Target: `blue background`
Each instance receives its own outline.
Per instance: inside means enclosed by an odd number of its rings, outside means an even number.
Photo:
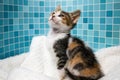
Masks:
[[[77,36],[83,40],[95,51],[102,48],[119,45],[120,43],[120,0],[0,0],[0,59],[1,59],[19,54],[26,52],[28,52],[32,37],[34,36],[41,35],[45,35],[47,34],[49,30],[48,21],[49,14],[54,10],[56,6],[60,4],[62,7],[64,11],[68,11],[69,12],[79,9],[81,10],[81,16],[77,25],[75,29],[71,31],[72,35]]]

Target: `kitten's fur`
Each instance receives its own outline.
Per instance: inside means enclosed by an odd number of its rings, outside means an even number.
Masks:
[[[66,12],[61,10],[60,6],[59,5],[53,13],[51,13],[49,20],[49,24],[51,28],[51,29],[48,35],[48,38],[50,38],[50,44],[52,50],[52,48],[55,49],[51,51],[51,53],[55,53],[54,56],[55,57],[59,59],[55,59],[54,57],[54,60],[57,60],[57,66],[58,70],[60,70],[64,72],[65,73],[61,73],[61,80],[96,80],[102,76],[102,73],[100,69],[100,66],[95,57],[92,50],[89,47],[85,46],[84,42],[81,40],[77,38],[70,35],[70,31],[76,24],[80,16],[80,10],[75,11],[71,13]]]

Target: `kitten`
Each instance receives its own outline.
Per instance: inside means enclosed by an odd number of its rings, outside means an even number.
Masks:
[[[50,44],[49,44],[52,56],[54,57],[53,59],[56,65],[56,68],[61,71],[62,71],[60,80],[96,80],[102,76],[103,74],[101,70],[100,71],[100,66],[95,57],[92,50],[87,46],[85,45],[83,41],[77,38],[70,35],[70,31],[74,28],[80,16],[80,10],[75,10],[77,11],[71,12],[72,13],[66,12],[61,10],[60,6],[58,6],[54,12],[52,12],[49,18],[49,23],[50,27],[51,27],[48,35],[49,41]]]

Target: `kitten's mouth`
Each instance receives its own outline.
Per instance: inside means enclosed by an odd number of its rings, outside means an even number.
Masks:
[[[53,20],[55,19],[51,19],[49,20],[56,24],[58,24],[58,21]]]

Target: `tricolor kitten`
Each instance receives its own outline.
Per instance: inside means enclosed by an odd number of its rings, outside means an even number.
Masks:
[[[56,61],[56,62],[58,70],[64,71],[61,74],[61,80],[98,80],[103,74],[101,70],[100,71],[100,66],[94,55],[92,50],[87,46],[85,45],[83,41],[77,38],[70,35],[70,31],[74,28],[80,16],[80,10],[77,10],[73,12],[69,13],[61,10],[60,6],[58,6],[55,11],[51,13],[49,20],[49,24],[51,28],[51,29],[48,35],[48,38],[50,38],[50,45],[53,49],[54,50],[53,53],[55,53],[56,57],[54,57],[59,59],[53,59],[58,61]]]

